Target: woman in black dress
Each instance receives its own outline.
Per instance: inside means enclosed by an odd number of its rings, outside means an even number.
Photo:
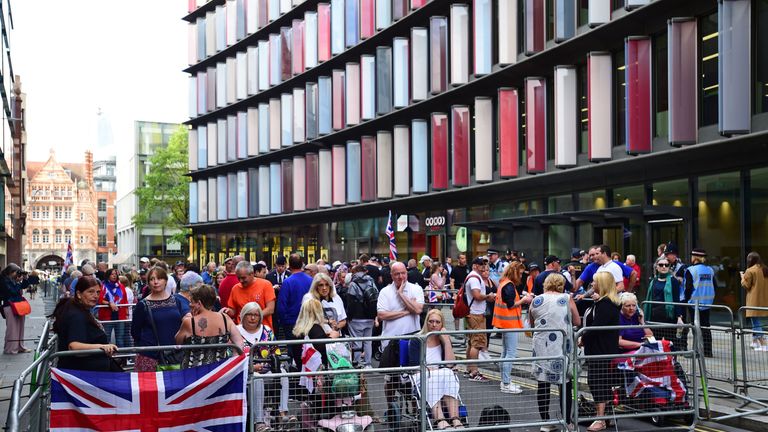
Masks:
[[[77,350],[88,350],[101,349],[105,354],[80,355],[59,357],[58,367],[64,369],[100,371],[112,371],[116,365],[110,357],[116,352],[117,346],[110,343],[103,328],[89,311],[97,304],[101,290],[101,285],[97,279],[92,276],[82,276],[77,280],[74,297],[66,298],[60,300],[51,316],[54,320],[53,329],[58,336],[58,351]]]
[[[600,272],[595,274],[594,279],[595,291],[599,296],[592,307],[585,312],[585,327],[612,326],[618,326],[621,304],[617,293],[615,281],[610,272]],[[606,403],[612,400],[612,386],[614,382],[615,373],[611,366],[611,359],[588,359],[588,384],[596,406],[597,416],[604,416]],[[586,356],[620,354],[619,341],[619,329],[613,330],[604,330],[586,331],[580,339]],[[604,420],[595,420],[587,430],[591,432],[601,431],[607,428]]]

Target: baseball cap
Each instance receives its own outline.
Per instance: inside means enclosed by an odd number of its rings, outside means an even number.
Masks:
[[[560,262],[560,260],[557,256],[551,255],[549,255],[545,257],[544,261],[545,265],[548,265],[555,262]]]
[[[572,257],[577,258],[582,256],[584,255],[584,251],[579,249],[580,248],[572,248],[571,258]]]
[[[334,268],[334,269],[342,265],[342,262],[338,260],[337,260],[332,263],[332,268]]]
[[[176,267],[177,266],[186,266],[186,263],[183,261],[177,261],[174,266]]]
[[[475,258],[474,258],[472,262],[473,265],[485,265],[488,261],[486,257],[484,256],[479,256]]]
[[[420,260],[419,262],[422,263],[425,261],[429,260],[429,261],[433,260],[427,255],[423,255]]]
[[[142,262],[147,263],[151,261],[146,257],[142,257],[140,260],[140,262]]]
[[[226,263],[231,261],[235,258],[232,256],[227,257],[223,262],[223,263],[227,264]]]
[[[529,270],[535,270],[533,269],[540,270],[540,268],[537,263],[530,263],[528,267]]]

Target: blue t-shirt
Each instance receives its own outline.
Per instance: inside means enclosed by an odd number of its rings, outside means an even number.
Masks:
[[[588,265],[583,271],[579,278],[582,281],[584,285],[589,285],[593,280],[594,275],[601,265],[593,262]],[[613,262],[619,265],[622,270],[622,273],[625,278],[629,278],[631,274],[634,270],[630,267],[619,261],[614,260]]]
[[[296,322],[301,306],[303,297],[309,290],[312,283],[312,277],[303,272],[298,272],[285,279],[282,284],[277,299],[277,313],[280,323],[285,326],[293,326]]]
[[[174,296],[179,304],[180,310],[182,317],[186,315],[186,314],[190,312],[190,300],[178,293],[177,292]]]

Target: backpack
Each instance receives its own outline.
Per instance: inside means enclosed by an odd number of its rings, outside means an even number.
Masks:
[[[479,427],[485,426],[502,425],[509,425],[511,421],[510,415],[506,409],[498,405],[483,408],[481,412],[478,424]],[[501,428],[499,429],[492,429],[489,431],[508,431],[508,428]]]
[[[377,307],[379,291],[375,283],[371,277],[366,275],[366,276],[353,278],[352,282],[347,291],[347,297],[348,301],[353,301],[361,306],[367,316],[375,317],[377,313]]]
[[[474,297],[468,304],[466,297],[466,287],[467,283],[470,278],[476,278],[480,280],[479,276],[473,275],[467,277],[458,292],[454,302],[454,306],[452,311],[454,319],[459,319],[464,318],[468,316],[470,312],[470,308],[474,301]]]
[[[356,396],[360,391],[360,386],[359,375],[354,373],[340,374],[333,375],[331,386],[331,392],[337,396],[343,398]],[[335,345],[343,345],[334,347],[329,345],[327,352],[328,364],[332,370],[353,370],[352,362],[344,355],[349,354],[348,348],[342,344],[332,344]]]

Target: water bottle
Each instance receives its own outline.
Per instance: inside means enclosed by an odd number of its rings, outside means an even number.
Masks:
[[[678,327],[676,331],[676,337],[677,339],[681,339],[683,336],[683,329],[682,327]],[[682,318],[678,318],[677,324],[680,325],[684,324],[683,323]]]

